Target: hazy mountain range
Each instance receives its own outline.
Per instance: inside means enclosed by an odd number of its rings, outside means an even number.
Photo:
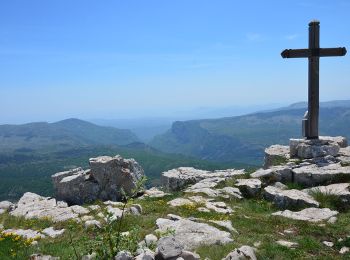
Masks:
[[[244,115],[211,119],[203,119],[171,122],[169,118],[142,120],[119,121],[120,125],[131,125],[133,129],[139,129],[135,133],[130,130],[101,126],[78,119],[69,119],[53,123],[42,122],[19,125],[0,125],[0,199],[16,199],[26,191],[30,190],[43,195],[52,195],[52,188],[50,177],[53,173],[79,166],[87,167],[88,158],[103,155],[113,155],[120,154],[125,157],[132,157],[140,162],[152,184],[156,184],[162,171],[181,166],[190,166],[207,169],[258,166],[262,163],[264,148],[274,143],[287,144],[290,137],[301,137],[301,120],[306,108],[305,101],[280,108]],[[320,118],[320,134],[325,135],[342,135],[350,138],[350,101],[332,101],[321,103]],[[140,140],[146,139],[151,140],[146,144]]]

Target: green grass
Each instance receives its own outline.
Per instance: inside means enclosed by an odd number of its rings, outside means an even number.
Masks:
[[[191,217],[201,218],[205,221],[214,220],[231,220],[234,228],[238,230],[239,234],[232,233],[234,242],[226,245],[205,246],[199,247],[196,251],[203,259],[207,257],[212,260],[221,259],[234,249],[243,245],[252,245],[259,240],[261,244],[258,248],[257,255],[259,259],[341,259],[345,257],[337,252],[342,246],[350,244],[350,239],[346,237],[350,232],[350,212],[339,213],[337,224],[329,224],[322,226],[316,223],[297,221],[270,215],[277,210],[270,202],[258,199],[246,199],[242,200],[230,199],[223,200],[236,211],[231,215],[226,215],[209,212],[200,212],[195,209],[198,205],[194,207],[170,207],[167,202],[177,197],[187,197],[192,195],[179,192],[162,198],[135,199],[132,203],[140,203],[144,213],[140,216],[127,215],[122,226],[122,231],[127,231],[138,226],[139,232],[136,238],[139,242],[146,234],[155,233],[156,227],[155,223],[157,218],[166,218],[167,214],[175,214],[184,217]],[[20,252],[21,257],[33,253],[41,253],[59,256],[63,259],[76,259],[68,231],[63,236],[55,239],[41,239],[37,247],[30,247],[24,252]],[[91,248],[91,243],[97,235],[102,235],[99,230],[93,229],[86,230],[81,224],[70,224],[73,243],[79,255],[87,254]],[[52,225],[56,228],[67,228],[67,223],[56,224],[46,220],[27,220],[3,214],[0,218],[0,222],[5,228],[18,227],[39,230]],[[299,243],[299,247],[292,249],[285,248],[276,244],[276,240],[285,240]],[[335,242],[335,249],[329,248],[321,244],[325,240]],[[0,243],[0,252],[8,250],[12,245]],[[282,234],[285,229],[294,229],[296,234]],[[337,242],[339,238],[344,238],[343,242]],[[14,259],[7,256],[0,259]]]

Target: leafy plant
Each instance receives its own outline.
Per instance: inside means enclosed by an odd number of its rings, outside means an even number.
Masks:
[[[136,226],[127,232],[122,232],[122,229],[125,218],[127,206],[132,202],[134,197],[142,190],[146,181],[146,177],[142,177],[136,184],[136,187],[132,191],[130,195],[126,194],[123,189],[120,190],[123,200],[122,213],[120,218],[116,218],[112,213],[106,212],[107,217],[105,225],[101,227],[98,234],[92,243],[90,254],[94,251],[97,255],[98,259],[112,259],[119,252],[123,250],[131,252],[135,252],[137,250],[140,231],[140,228]]]

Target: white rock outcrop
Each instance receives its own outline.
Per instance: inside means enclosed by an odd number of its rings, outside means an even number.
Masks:
[[[230,232],[223,231],[204,223],[198,223],[184,218],[172,220],[170,219],[159,218],[156,222],[158,229],[162,232],[174,230],[174,236],[176,240],[180,241],[184,246],[184,250],[192,250],[202,245],[208,245],[208,246],[216,244],[225,244],[233,242]]]
[[[70,171],[61,172],[52,175],[52,179],[57,199],[63,200],[71,204],[81,204],[99,199],[103,201],[108,200],[119,200],[121,197],[121,189],[123,189],[126,194],[131,195],[133,189],[135,189],[138,181],[144,176],[144,172],[140,165],[133,159],[125,159],[118,155],[114,157],[106,156],[101,156],[96,158],[92,158],[89,160],[90,170],[84,170],[80,167]]]
[[[264,197],[268,200],[273,202],[278,208],[285,209],[291,209],[307,207],[318,207],[319,203],[315,200],[314,200],[312,196],[307,193],[294,189],[288,190],[284,190],[277,188],[273,186],[269,186],[265,188],[264,189]]]
[[[48,197],[44,197],[30,192],[26,192],[21,198],[18,202],[16,208],[10,211],[10,215],[21,217],[25,217],[26,219],[37,218],[48,218],[55,222],[60,222],[72,219],[78,219],[81,212],[85,213],[86,212],[76,207],[70,207],[64,202],[60,201],[56,201],[56,199]]]
[[[331,210],[328,208],[307,208],[296,212],[288,210],[280,211],[273,213],[272,215],[276,216],[280,216],[296,220],[300,220],[304,221],[315,222],[325,221],[330,219],[338,214],[338,211]]]

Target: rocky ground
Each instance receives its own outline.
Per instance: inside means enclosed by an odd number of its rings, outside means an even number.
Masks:
[[[341,259],[350,257],[350,215],[349,211],[350,189],[350,148],[344,138],[328,138],[315,141],[291,140],[290,146],[275,145],[267,148],[264,167],[253,172],[232,169],[210,172],[187,167],[178,168],[163,173],[161,178],[162,188],[152,188],[126,203],[102,199],[107,196],[103,191],[114,187],[105,180],[111,179],[116,183],[120,183],[110,171],[116,172],[130,188],[142,174],[142,169],[132,160],[123,161],[121,157],[93,159],[93,167],[89,170],[80,169],[54,175],[53,179],[57,187],[62,187],[59,192],[61,197],[79,194],[73,199],[83,205],[69,205],[64,201],[44,197],[28,192],[16,203],[0,202],[0,259],[26,259],[31,255],[31,259],[87,259],[100,258],[95,255],[99,248],[109,246],[99,242],[110,235],[114,235],[115,229],[109,229],[111,221],[118,223],[123,219],[120,226],[124,243],[124,250],[116,255],[114,259],[291,259]],[[93,187],[93,194],[82,187]],[[99,200],[92,202],[91,194]]]

